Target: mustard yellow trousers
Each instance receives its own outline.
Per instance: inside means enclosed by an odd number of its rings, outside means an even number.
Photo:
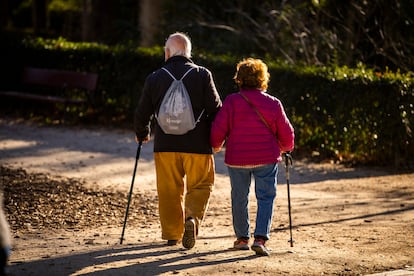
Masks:
[[[214,159],[212,154],[203,154],[172,152],[154,152],[154,158],[156,171],[157,187],[159,202],[159,214],[162,233],[162,239],[169,240],[179,240],[183,237],[185,219],[192,217],[196,222],[197,227],[201,224],[208,206],[211,193],[213,188],[215,171],[214,164]]]

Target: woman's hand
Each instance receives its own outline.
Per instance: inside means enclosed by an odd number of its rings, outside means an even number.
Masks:
[[[217,153],[221,151],[222,147],[214,147],[212,148],[213,152],[213,153]]]

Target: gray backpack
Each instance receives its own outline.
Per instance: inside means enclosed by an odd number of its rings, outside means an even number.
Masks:
[[[177,80],[166,68],[161,68],[165,71],[173,78],[173,80],[164,97],[161,103],[159,111],[155,116],[159,125],[163,131],[167,134],[182,135],[195,128],[196,125],[199,121],[204,112],[204,108],[197,120],[195,120],[191,101],[186,88],[182,81],[184,78],[193,68],[191,68],[185,73],[181,79]]]

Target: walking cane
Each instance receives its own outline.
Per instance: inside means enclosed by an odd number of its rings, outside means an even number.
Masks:
[[[124,220],[122,234],[121,233],[120,244],[124,243],[123,242],[125,229],[128,215],[133,188],[135,178],[137,167],[138,162],[142,145],[142,141],[139,141],[139,143],[136,154],[135,164],[133,173],[132,180],[129,193],[127,206]]]
[[[294,241],[292,237],[292,225],[291,210],[290,193],[290,189],[289,170],[289,165],[291,165],[293,164],[292,157],[290,153],[291,152],[288,152],[284,153],[285,162],[286,176],[287,186],[288,204],[289,222],[290,238],[289,243],[290,241],[290,246],[293,247],[293,243]]]

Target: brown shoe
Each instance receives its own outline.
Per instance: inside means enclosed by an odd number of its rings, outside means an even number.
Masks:
[[[268,256],[270,255],[270,251],[266,248],[265,243],[266,242],[264,239],[260,238],[255,238],[253,245],[251,247],[252,250],[256,252],[256,255],[263,256]]]
[[[249,239],[245,238],[241,238],[237,239],[234,243],[233,249],[234,247],[234,249],[243,250],[247,250],[251,249],[249,247]]]
[[[196,224],[194,219],[190,218],[191,219],[187,219],[184,225],[184,229],[185,231],[182,240],[182,244],[184,248],[190,249],[194,247],[196,240]]]

